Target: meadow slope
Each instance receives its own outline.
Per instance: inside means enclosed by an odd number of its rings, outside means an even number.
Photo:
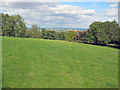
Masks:
[[[79,43],[70,42],[53,40],[49,40],[26,38],[14,38],[2,37],[2,49],[3,77],[3,87],[6,88],[106,88],[108,87],[113,88],[118,87],[118,49],[110,48],[111,47],[106,47],[91,45]]]

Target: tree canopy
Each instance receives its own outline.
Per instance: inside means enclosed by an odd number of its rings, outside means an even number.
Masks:
[[[19,15],[10,16],[7,14],[3,15],[5,14],[2,14],[2,36],[7,36],[11,37],[9,36],[20,37],[25,37],[25,32],[27,31],[25,31],[27,28],[24,22],[24,18],[23,20],[22,17]]]

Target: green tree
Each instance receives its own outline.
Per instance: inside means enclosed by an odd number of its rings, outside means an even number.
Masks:
[[[27,28],[24,22],[24,18],[23,20],[22,17],[19,15],[15,15],[11,17],[15,20],[13,22],[16,24],[12,27],[14,27],[13,31],[16,37],[25,37],[26,33],[26,30]]]
[[[89,28],[87,33],[86,36],[87,34],[86,40],[90,42],[97,43],[98,41],[97,36],[96,36],[98,28],[101,24],[101,22],[96,22],[92,23],[89,27],[91,28]]]
[[[25,30],[28,28],[25,26],[24,19],[21,19],[23,18],[19,15],[10,16],[7,14],[3,15],[5,14],[2,14],[2,36],[7,36],[11,37],[9,36],[18,37],[25,37]]]
[[[26,38],[31,38],[32,36],[31,30],[26,30]]]
[[[2,36],[2,13],[0,13],[0,36]]]
[[[55,40],[56,38],[56,32],[51,30],[47,30],[43,28],[42,31],[42,38],[45,39],[50,39]]]
[[[110,25],[111,29],[110,27],[111,32],[110,37],[111,35],[111,42],[114,43],[119,42],[119,37],[120,33],[119,35],[120,32],[119,25],[114,19],[114,21],[110,23]]]
[[[68,41],[73,41],[75,36],[76,36],[76,32],[72,30],[71,30],[67,32],[65,36],[65,39]]]
[[[47,32],[48,36],[48,40],[49,39],[55,40],[55,31],[49,30]]]
[[[45,28],[42,28],[42,38],[44,39],[48,39],[47,32]]]
[[[60,40],[65,40],[65,38],[66,32],[61,31],[63,32],[58,32],[57,35],[57,39]]]
[[[10,16],[7,14],[3,15],[5,14],[2,14],[2,36],[10,36],[11,27],[10,26],[10,19],[9,21]]]
[[[35,38],[41,38],[42,36],[42,32],[40,31],[40,27],[37,26],[37,24],[33,24],[32,27],[31,32],[32,36],[30,37]]]
[[[100,44],[107,44],[111,41],[110,36],[110,32],[108,26],[109,26],[109,22],[105,22],[107,23],[103,23],[97,28],[98,30],[96,35],[97,37],[99,45]]]
[[[102,44],[114,43],[118,42],[118,38],[119,26],[116,21],[111,22],[108,21],[103,23],[98,27],[97,35],[98,41],[101,45]]]

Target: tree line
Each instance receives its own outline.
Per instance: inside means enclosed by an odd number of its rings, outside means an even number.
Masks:
[[[111,44],[120,44],[120,35],[119,37],[120,33],[120,28],[118,23],[114,20],[115,21],[109,22],[111,21],[101,22],[94,22],[88,27],[90,27],[87,31],[79,32],[79,35],[76,36],[75,39],[76,40],[79,42],[85,42],[99,44],[104,44],[102,45]]]
[[[16,15],[10,16],[7,14],[5,14],[1,13],[2,18],[0,26],[2,30],[2,31],[1,35],[4,36],[13,37],[30,38],[40,38],[45,39],[58,40],[62,40],[78,42],[86,43],[103,44],[103,45],[110,44],[120,44],[120,39],[119,35],[120,33],[120,29],[119,25],[115,20],[111,22],[110,21],[102,22],[94,22],[90,25],[88,30],[80,31],[75,32],[74,30],[65,31],[57,32],[53,30],[47,30],[44,28],[40,28],[37,24],[33,24],[30,30],[28,28],[27,30],[26,24],[20,15]]]

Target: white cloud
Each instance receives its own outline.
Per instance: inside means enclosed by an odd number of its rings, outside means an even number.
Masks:
[[[65,17],[58,17],[56,18],[61,18],[61,19]]]
[[[58,5],[55,7],[50,7],[49,9],[53,11],[57,14],[74,14],[72,15],[77,14],[94,14],[95,12],[95,10],[93,9],[86,10],[78,6],[66,5]]]
[[[17,3],[3,3],[3,10],[4,12],[9,14],[12,15],[20,14],[25,20],[26,23],[27,21],[27,26],[30,27],[31,27],[31,25],[36,23],[37,24],[42,27],[68,27],[81,28],[85,28],[89,27],[90,24],[94,21],[104,21],[114,19],[114,17],[116,17],[117,12],[115,8],[105,10],[105,12],[103,13],[98,13],[93,9],[86,9],[79,7],[81,6],[64,5],[63,5],[58,2],[43,2],[35,3],[37,2],[27,3],[18,2],[20,3],[15,2]]]
[[[118,3],[114,4],[111,4],[110,7],[113,7],[111,8],[116,7],[118,6]]]
[[[118,2],[120,0],[1,0],[1,2]]]
[[[106,0],[106,2],[119,2],[120,0]]]
[[[113,9],[108,9],[104,11],[104,15],[108,16],[109,17],[118,17],[118,8],[111,8]]]

